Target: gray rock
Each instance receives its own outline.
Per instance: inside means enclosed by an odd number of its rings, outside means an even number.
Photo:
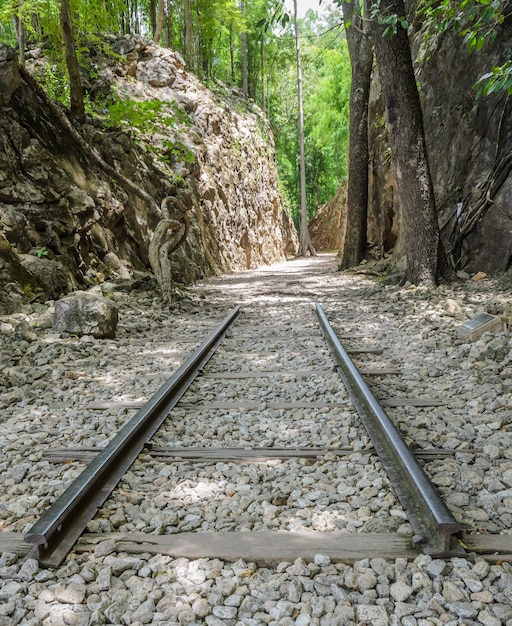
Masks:
[[[84,601],[86,593],[86,585],[78,583],[74,583],[64,587],[60,587],[54,590],[55,598],[58,602],[68,604],[80,604]]]
[[[229,619],[234,619],[237,613],[237,608],[232,606],[218,605],[219,606],[214,606],[212,611],[214,616],[224,620]]]
[[[155,604],[151,599],[142,603],[133,613],[131,619],[135,622],[139,622],[142,624],[147,624],[153,621],[153,615],[155,611]]]
[[[199,598],[195,600],[192,606],[192,610],[197,617],[204,618],[212,612],[212,607],[205,598]]]
[[[64,332],[80,336],[87,335],[97,338],[111,338],[115,336],[118,319],[118,309],[114,303],[101,295],[89,292],[76,292],[55,302],[55,310],[53,322],[53,330],[60,332]]]
[[[35,559],[29,559],[31,558],[25,560],[18,573],[18,577],[23,581],[27,582],[31,582],[34,578],[39,568],[38,561]]]
[[[448,607],[451,613],[453,613],[462,619],[470,619],[475,617],[478,615],[478,611],[468,602],[453,602],[448,604]]]
[[[5,601],[0,604],[0,616],[6,616],[4,617],[10,616],[15,612],[16,606],[16,605],[14,600],[8,600],[10,601]]]
[[[129,607],[127,600],[123,600],[119,601],[116,601],[111,604],[105,609],[104,614],[108,621],[108,623],[114,624],[118,624],[123,623],[123,617],[127,612]]]
[[[413,591],[412,587],[400,581],[390,584],[390,594],[393,599],[398,602],[404,602],[412,595]]]
[[[356,609],[356,615],[359,622],[371,624],[374,626],[388,626],[388,616],[387,612],[383,607],[368,605],[358,605],[354,608]]]

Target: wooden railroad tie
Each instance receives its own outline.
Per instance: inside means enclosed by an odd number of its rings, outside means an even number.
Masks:
[[[272,460],[283,460],[293,458],[303,458],[315,460],[321,459],[327,455],[336,456],[338,460],[347,455],[358,453],[366,453],[375,454],[375,450],[371,448],[360,450],[355,450],[351,448],[336,448],[332,447],[322,448],[315,447],[283,448],[270,447],[256,448],[163,447],[150,446],[144,451],[155,460],[171,463],[178,462],[215,462],[222,461],[227,462],[250,463],[264,462]],[[74,448],[58,448],[47,450],[43,455],[43,460],[55,463],[67,463],[75,461],[89,463],[98,453],[102,449],[93,447],[78,447]],[[477,453],[482,451],[473,449],[469,450],[443,449],[416,449],[412,451],[417,458],[427,461],[452,457],[457,453]]]
[[[298,401],[284,402],[248,401],[240,400],[231,402],[227,401],[215,401],[207,403],[191,403],[181,402],[177,405],[176,409],[205,411],[216,410],[256,410],[260,409],[277,410],[300,409],[341,408],[346,408],[350,401],[342,402],[310,402]],[[424,407],[437,407],[446,404],[443,400],[432,398],[416,398],[407,397],[403,398],[391,398],[379,401],[382,406],[393,407],[407,406]],[[99,410],[123,408],[139,409],[147,403],[147,399],[135,399],[133,400],[118,400],[96,401],[89,404],[88,409]]]
[[[243,560],[261,565],[283,562],[293,563],[298,556],[311,563],[317,553],[329,555],[333,561],[351,563],[366,558],[384,558],[392,560],[398,558],[415,559],[421,551],[411,548],[411,537],[394,533],[352,533],[339,531],[325,532],[304,530],[300,531],[208,532],[186,532],[167,535],[159,535],[140,533],[114,533],[84,534],[73,549],[77,552],[93,552],[98,544],[108,540],[114,542],[116,551],[134,554],[146,553],[167,555],[177,558],[217,558],[229,561]],[[483,558],[493,563],[512,562],[512,547],[509,535],[463,534],[461,543],[468,552],[465,557],[469,559]],[[0,552],[10,552],[24,557],[33,546],[24,542],[22,533],[2,531],[0,535]]]

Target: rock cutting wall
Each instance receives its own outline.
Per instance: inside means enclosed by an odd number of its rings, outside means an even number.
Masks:
[[[319,209],[310,221],[308,226],[311,239],[316,251],[337,251],[340,247],[343,233],[345,225],[341,218],[345,216],[344,209],[346,202],[346,181],[339,188],[335,196]]]
[[[91,119],[79,130],[106,163],[154,198],[155,203],[147,202],[102,168],[59,121],[40,94],[36,93],[19,73],[14,51],[1,44],[0,54],[0,314],[15,311],[23,302],[51,299],[85,285],[117,278],[130,278],[148,270],[148,245],[161,215],[159,208],[164,196],[178,196],[187,209],[191,225],[186,243],[172,256],[173,280],[186,284],[204,276],[246,269],[282,260],[297,249],[296,233],[279,194],[273,141],[268,124],[256,106],[249,110],[247,104],[233,94],[223,98],[216,96],[187,71],[180,55],[140,38],[125,38],[111,42],[120,60],[93,59],[96,68],[84,85],[90,93],[108,98],[115,89],[119,98],[142,102],[161,101],[171,108],[149,131],[110,127]],[[36,50],[29,62],[35,71],[41,61]]]
[[[495,42],[487,42],[481,51],[470,53],[462,37],[452,30],[424,41],[420,32],[421,22],[416,19],[412,38],[417,77],[422,105],[430,164],[443,239],[448,250],[453,248],[454,238],[482,197],[486,196],[494,168],[508,158],[508,172],[499,185],[494,185],[479,219],[455,249],[450,259],[457,270],[494,272],[505,271],[512,266],[512,168],[512,130],[511,99],[504,93],[477,98],[474,86],[477,80],[493,67],[509,60],[512,47],[512,19],[510,15],[500,28]],[[402,256],[402,242],[400,236],[400,212],[386,131],[377,75],[375,74],[370,103],[370,164],[369,239],[383,251],[394,250],[395,256]],[[409,2],[411,11],[415,3]]]

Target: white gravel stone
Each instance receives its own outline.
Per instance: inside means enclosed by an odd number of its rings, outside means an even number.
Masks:
[[[379,606],[365,605],[358,605],[356,608],[357,619],[361,622],[371,624],[374,626],[387,626],[388,622],[388,615],[385,608]]]
[[[390,586],[390,594],[393,599],[398,602],[404,602],[411,596],[413,592],[413,588],[409,585],[401,581],[394,582]]]

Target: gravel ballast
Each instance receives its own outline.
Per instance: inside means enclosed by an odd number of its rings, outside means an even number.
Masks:
[[[134,412],[125,402],[147,400],[235,305],[241,305],[241,316],[183,400],[152,440],[156,447],[332,447],[353,450],[340,458],[327,452],[316,460],[301,458],[236,463],[230,460],[169,463],[144,453],[134,464],[87,529],[95,533],[132,532],[162,535],[207,531],[328,531],[411,534],[412,530],[342,384],[316,321],[313,304],[318,301],[347,349],[354,352],[352,359],[363,369],[396,369],[400,372],[366,377],[377,399],[422,398],[439,401],[439,406],[397,406],[386,410],[412,449],[452,451],[421,464],[466,533],[497,534],[512,538],[512,342],[502,330],[484,334],[473,343],[459,339],[458,327],[481,311],[500,315],[509,300],[510,280],[465,280],[431,291],[411,286],[386,285],[373,276],[337,272],[334,255],[322,255],[231,276],[219,276],[196,284],[171,306],[165,305],[150,281],[128,290],[127,285],[106,284],[101,288],[119,307],[119,322],[115,340],[72,336],[52,330],[52,304],[27,306],[23,313],[0,318],[1,483],[0,526],[4,532],[24,533],[85,467],[80,462],[50,463],[45,456],[49,449],[104,446]],[[363,558],[350,563],[336,562],[327,554],[317,554],[311,563],[299,558],[266,566],[253,562],[117,552],[114,541],[106,539],[89,552],[72,552],[56,570],[40,568],[35,560],[4,552],[0,558],[0,626],[21,624],[26,626],[178,624],[215,626],[385,624],[412,626],[470,624],[512,625],[512,566],[505,560],[465,556],[444,560],[421,554],[415,560]],[[215,378],[224,372],[255,374],[247,378]],[[93,408],[104,401],[109,408]],[[230,408],[215,408],[216,401]]]

